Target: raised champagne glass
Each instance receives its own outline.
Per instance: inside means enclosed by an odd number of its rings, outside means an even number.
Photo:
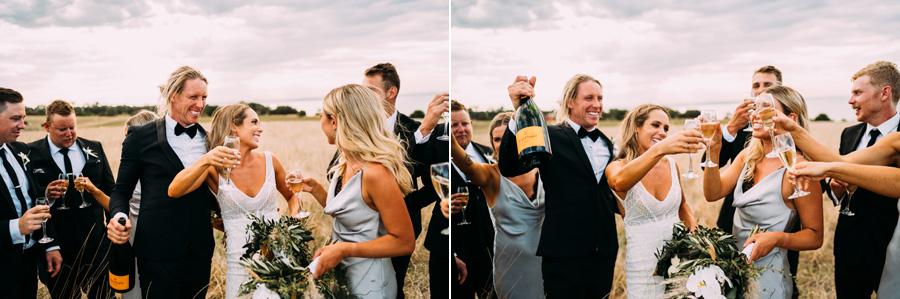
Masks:
[[[303,208],[303,202],[300,194],[302,191],[305,184],[303,181],[303,176],[301,170],[297,169],[291,169],[287,174],[287,181],[288,185],[291,190],[296,196],[298,200],[300,210],[297,214],[298,218],[305,218],[311,215],[311,213]]]
[[[763,93],[756,97],[755,102],[757,115],[760,119],[764,127],[768,132],[774,143],[775,133],[775,126],[774,117],[776,113],[775,99],[770,93]],[[772,152],[767,153],[766,157],[771,158],[778,157],[778,153],[774,150],[774,146]]]
[[[700,126],[699,124],[700,131],[707,143],[707,152],[706,156],[706,160],[699,165],[705,167],[717,167],[717,164],[709,160],[710,156],[710,148],[708,144],[710,144],[718,126],[720,126],[717,117],[715,110],[703,110],[699,116]]]
[[[75,189],[79,192],[82,202],[79,206],[79,208],[84,208],[89,207],[92,205],[91,203],[86,201],[83,195],[83,193],[85,189],[85,182],[87,179],[82,173],[78,173],[80,174],[77,174],[74,183]]]
[[[239,152],[240,146],[239,136],[229,135],[224,137],[223,142],[223,146],[232,149],[236,152]],[[226,184],[231,184],[230,173],[232,169],[231,167],[227,167],[223,169],[222,174],[225,179]]]
[[[70,173],[62,173],[58,175],[58,179],[63,181],[62,187],[64,188],[61,198],[62,203],[61,206],[57,207],[57,210],[66,210],[70,209],[66,204],[66,194],[69,185],[73,180],[74,175]]]
[[[47,218],[42,221],[41,227],[42,225],[43,236],[38,242],[42,244],[45,244],[53,241],[55,239],[48,237],[47,232],[46,226]],[[36,204],[39,205],[47,205],[48,207],[53,205],[54,201],[55,200],[47,197],[38,197],[36,200]]]
[[[847,187],[844,193],[844,197],[842,198],[846,198],[847,203],[840,211],[841,214],[848,216],[853,216],[856,214],[850,210],[850,205],[851,199],[857,189],[857,187],[852,185]]]
[[[450,163],[447,162],[430,165],[430,177],[436,192],[442,201],[449,200],[450,196]],[[441,230],[441,235],[450,235],[449,227]]]
[[[694,179],[699,177],[699,174],[693,171],[693,164],[694,166],[693,157],[693,153],[687,153],[689,160],[688,168],[687,172],[683,173],[682,176],[686,179]],[[695,130],[699,129],[700,122],[696,119],[686,119],[684,123],[684,130],[688,131],[689,130]]]
[[[450,118],[448,113],[444,113],[443,112],[442,117],[444,120],[444,125],[445,129],[442,135],[438,136],[437,139],[443,141],[449,141],[450,139]]]
[[[755,96],[752,88],[751,87],[750,96],[750,97],[742,100],[742,104],[746,102],[754,102],[755,100]],[[753,131],[752,127],[752,123],[748,123],[747,127],[742,130],[746,132],[751,132]],[[750,111],[752,113],[754,110],[752,107]]]
[[[794,141],[789,133],[785,133],[774,137],[773,144],[774,152],[777,152],[781,161],[788,170],[793,171],[797,160],[797,154]],[[811,194],[801,189],[795,182],[794,187],[794,192],[787,198],[792,199],[799,198]]]

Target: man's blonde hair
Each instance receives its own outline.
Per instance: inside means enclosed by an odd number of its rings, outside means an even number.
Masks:
[[[160,116],[164,115],[169,111],[172,100],[183,91],[187,81],[194,79],[199,79],[208,84],[208,82],[204,75],[197,70],[189,66],[182,66],[175,70],[170,76],[164,85],[159,86],[161,95],[160,103],[158,105],[157,112]]]
[[[897,104],[900,97],[900,74],[895,63],[884,61],[877,61],[866,66],[855,73],[852,78],[852,82],[863,76],[870,76],[870,84],[877,88],[881,88],[884,86],[891,86],[892,100],[893,104]]]
[[[576,99],[579,85],[584,82],[596,82],[602,89],[602,84],[596,79],[588,75],[582,74],[576,74],[570,79],[569,79],[564,88],[562,96],[560,100],[560,107],[557,113],[557,122],[560,123],[569,119],[569,111],[568,104],[573,102]]]

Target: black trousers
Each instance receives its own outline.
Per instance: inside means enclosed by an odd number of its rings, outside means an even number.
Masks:
[[[57,299],[81,298],[81,292],[87,293],[88,298],[114,298],[114,293],[109,287],[107,261],[108,247],[103,253],[96,249],[85,249],[80,256],[66,252],[63,256],[63,264],[58,276],[52,277],[45,271],[40,271],[39,279],[46,285],[52,298]],[[42,270],[47,268],[46,259],[39,259],[39,264]]]
[[[868,219],[861,218],[862,211],[858,211],[856,216],[851,216],[840,215],[836,229],[834,240],[835,274],[835,286],[837,298],[870,298],[871,294],[877,291],[885,261],[886,250],[894,231],[885,225],[878,226],[877,223],[867,222]],[[879,298],[885,297],[900,296],[900,294],[879,294]]]
[[[46,259],[42,249],[37,248],[37,243],[33,247],[23,252],[20,245],[16,246],[15,252],[7,253],[10,255],[3,257],[4,263],[2,273],[0,273],[0,297],[6,298],[23,299],[34,299],[37,295],[37,287],[38,259]]]
[[[548,299],[559,298],[608,298],[612,288],[613,277],[615,265],[615,257],[592,256],[582,257],[552,257],[544,256],[542,263],[542,274],[544,282],[544,289]]]
[[[429,276],[430,298],[434,299],[443,298],[449,298],[449,282],[448,274],[450,265],[447,258],[449,256],[446,252],[436,251],[432,251],[429,257]]]
[[[211,260],[202,258],[177,261],[152,261],[138,258],[138,264],[139,278],[143,298],[206,298],[206,294],[208,285],[211,266]]]
[[[404,290],[403,289],[405,281],[406,273],[410,263],[411,255],[403,256],[395,257],[391,258],[393,268],[394,268],[397,285],[397,299],[401,299],[405,298]]]
[[[492,258],[485,247],[483,254],[477,254],[459,257],[466,263],[467,271],[467,277],[460,287],[462,289],[458,297],[455,291],[453,298],[482,298],[497,298],[493,283],[493,265]]]

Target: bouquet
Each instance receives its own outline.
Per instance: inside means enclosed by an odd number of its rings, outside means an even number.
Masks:
[[[241,262],[250,275],[250,280],[241,285],[240,294],[254,293],[253,297],[276,298],[304,298],[309,286],[312,274],[308,267],[311,261],[313,252],[308,243],[314,240],[311,232],[306,229],[306,220],[284,215],[278,220],[267,220],[250,214],[251,224],[248,225],[248,243],[244,245],[245,253],[241,258]],[[345,280],[343,269],[339,266],[315,281],[314,288],[326,298],[351,298],[350,291]]]
[[[747,260],[736,245],[734,236],[728,234],[717,228],[698,227],[696,231],[690,232],[686,229],[683,223],[676,223],[673,229],[673,236],[656,254],[658,261],[654,275],[663,277],[666,288],[665,298],[702,298],[706,299],[721,298],[746,298],[752,288],[750,283],[760,274],[760,270]]]

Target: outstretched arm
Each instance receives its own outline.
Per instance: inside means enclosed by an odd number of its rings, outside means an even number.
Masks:
[[[235,150],[222,146],[218,146],[204,155],[196,162],[188,168],[184,169],[178,173],[170,184],[168,190],[168,196],[171,198],[178,198],[198,189],[205,181],[212,189],[217,190],[217,181],[210,179],[216,177],[217,172],[216,167],[232,167],[239,163],[239,155],[235,153]]]
[[[703,140],[702,135],[695,130],[683,131],[668,137],[647,149],[644,153],[632,160],[627,162],[620,160],[609,164],[606,169],[605,172],[610,188],[614,191],[618,193],[621,197],[636,184],[664,157],[669,154],[692,153],[700,149],[700,144]]]
[[[286,175],[283,166],[278,158],[272,153],[273,166],[275,171],[275,177],[276,187],[279,192],[287,202],[288,206],[288,215],[294,215],[298,213],[300,208],[299,199],[295,195],[290,189],[290,188],[286,183]]]
[[[795,171],[791,171],[791,175],[811,178],[814,180],[819,180],[825,177],[830,177],[871,191],[881,195],[893,198],[900,197],[900,168],[888,166],[880,166],[853,164],[846,162],[801,162],[795,167]],[[811,184],[803,183],[807,186]]]
[[[499,174],[492,169],[493,165],[481,163],[475,163],[471,159],[457,142],[455,138],[452,138],[451,152],[454,165],[460,169],[469,179],[474,184],[481,187],[489,206],[493,206],[499,187]]]

